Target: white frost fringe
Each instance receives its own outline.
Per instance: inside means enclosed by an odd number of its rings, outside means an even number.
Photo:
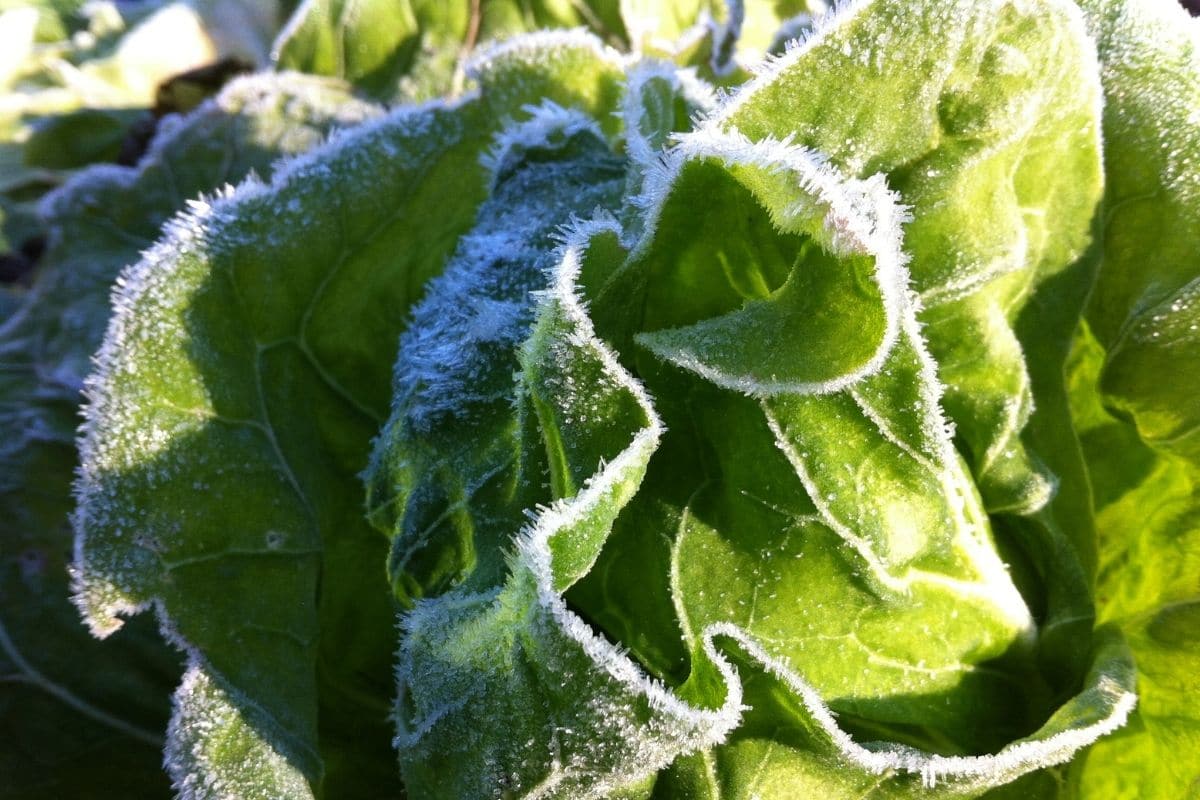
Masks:
[[[516,35],[506,39],[488,44],[476,50],[464,64],[464,71],[467,77],[477,80],[486,73],[505,61],[530,62],[545,58],[547,53],[557,50],[585,49],[593,51],[599,58],[620,70],[624,70],[627,58],[614,49],[606,45],[597,37],[585,28],[548,30]]]
[[[491,189],[494,189],[499,172],[514,153],[549,146],[553,137],[559,136],[564,140],[584,131],[590,132],[600,141],[607,140],[594,118],[576,109],[567,109],[548,99],[541,103],[524,105],[521,110],[531,115],[526,120],[505,125],[493,138],[492,146],[481,155],[480,162],[490,175]]]
[[[787,381],[764,382],[748,375],[727,374],[692,359],[674,359],[718,385],[756,397],[767,397],[783,393],[826,394],[840,391],[879,370],[899,337],[901,317],[911,301],[900,226],[910,218],[880,174],[864,181],[845,179],[816,152],[784,141],[768,139],[753,142],[738,132],[723,132],[709,126],[675,138],[677,143],[647,175],[642,195],[632,201],[645,210],[645,228],[631,258],[644,253],[650,246],[668,198],[685,166],[692,161],[716,160],[730,167],[746,167],[793,176],[801,196],[792,207],[774,215],[776,226],[786,231],[792,218],[817,212],[823,216],[826,241],[820,243],[837,255],[864,254],[874,258],[874,279],[884,304],[885,328],[880,344],[873,356],[858,368],[825,382],[802,383]]]
[[[628,155],[635,164],[647,170],[661,157],[659,151],[653,148],[641,131],[640,121],[644,113],[642,90],[649,81],[657,79],[664,81],[700,113],[710,113],[717,105],[717,99],[713,87],[697,75],[695,68],[680,68],[668,62],[659,60],[642,60],[627,71],[622,111]]]

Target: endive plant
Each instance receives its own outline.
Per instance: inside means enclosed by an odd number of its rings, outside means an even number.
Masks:
[[[359,114],[313,149],[191,203],[121,277],[88,388],[76,486],[74,599],[92,632],[103,638],[148,607],[187,660],[165,739],[166,768],[181,797],[646,798],[1185,798],[1198,790],[1200,554],[1196,383],[1200,380],[1200,31],[1179,7],[1149,0],[856,1],[834,9],[786,3],[629,2],[539,12],[593,28],[514,35],[460,59],[427,30],[433,6],[404,4],[424,57],[387,32],[388,13],[307,2],[276,44],[281,63],[346,78],[374,97],[447,97]],[[500,2],[468,16],[475,36]]]

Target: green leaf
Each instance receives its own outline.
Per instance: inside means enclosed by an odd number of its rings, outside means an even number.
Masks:
[[[1200,215],[1196,210],[1200,197],[1200,126],[1196,116],[1200,103],[1200,58],[1197,54],[1198,24],[1178,8],[1145,2],[1083,2],[1101,54],[1107,103],[1104,116],[1108,185],[1105,200],[1104,251],[1097,287],[1087,315],[1095,335],[1109,352],[1102,383],[1107,400],[1134,420],[1143,439],[1158,447],[1200,461],[1200,418],[1184,388],[1200,381],[1200,258]],[[1168,368],[1175,380],[1157,379]]]
[[[474,3],[433,0],[310,0],[299,7],[274,44],[274,59],[280,67],[347,79],[370,94],[384,98],[402,97],[414,101],[462,92],[468,60],[478,44],[541,29],[587,26],[612,43],[621,43],[624,33],[612,2],[484,0]]]
[[[240,79],[230,84],[222,93],[190,116],[167,119],[136,169],[106,164],[78,173],[68,184],[45,199],[41,208],[48,231],[47,251],[41,259],[42,273],[17,318],[4,325],[4,338],[12,341],[6,363],[12,370],[20,359],[49,387],[57,386],[74,400],[90,367],[89,359],[101,341],[110,311],[109,292],[121,269],[154,243],[164,222],[194,198],[212,192],[251,173],[266,174],[279,157],[303,152],[321,141],[333,127],[352,124],[378,113],[372,106],[351,99],[341,83],[291,74]]]
[[[923,781],[949,796],[970,795],[1071,755],[1080,746],[1121,724],[1133,703],[1131,670],[1119,639],[1098,651],[1084,690],[1054,715],[1032,666],[1033,621],[992,543],[986,515],[945,430],[934,368],[918,332],[899,249],[899,213],[879,181],[845,181],[796,147],[706,131],[683,137],[656,190],[645,234],[626,264],[590,295],[603,333],[617,343],[630,341],[620,328],[678,330],[703,356],[681,360],[643,334],[635,338],[673,366],[656,366],[640,356],[631,362],[656,399],[668,430],[628,515],[622,515],[598,565],[567,598],[695,704],[716,707],[728,690],[715,649],[732,637],[751,666],[774,677],[772,710],[751,713],[732,736],[793,742],[798,730],[813,731],[812,753],[783,758],[780,774],[827,792],[876,787],[895,796],[916,796]],[[872,340],[880,355],[864,368],[862,355],[848,358],[844,330],[815,331],[787,347],[794,369],[810,360],[828,370],[823,381],[774,386],[752,372],[770,364],[758,340],[789,344],[760,321],[754,333],[720,339],[701,323],[763,308],[761,298],[782,299],[796,278],[828,281],[831,304],[858,303],[848,311],[858,320],[894,320],[892,336]],[[733,792],[755,751],[731,744],[681,762],[657,791],[666,798],[706,782],[710,766]],[[647,609],[657,603],[673,608],[688,651],[671,644],[670,611]],[[864,749],[847,734],[904,743]],[[727,364],[741,364],[751,377],[729,382]],[[715,220],[746,220],[745,227],[719,230]],[[1013,702],[1014,685],[1029,692],[1020,706]],[[1037,728],[1026,746],[1009,744]],[[708,170],[699,182],[692,161]]]
[[[168,770],[184,797],[683,798],[1184,796],[1196,787],[1191,674],[1199,669],[1197,364],[1196,81],[1196,26],[1139,0],[860,1],[826,14],[823,2],[522,2],[359,4],[312,0],[277,41],[281,61],[350,77],[361,91],[405,99],[450,95],[357,127],[275,172],[192,206],[123,278],[86,413],[77,523],[76,601],[99,634],[149,606],[188,659],[166,740]],[[71,331],[94,326],[90,301],[35,336],[68,387],[79,373]],[[28,453],[69,462],[68,393],[53,390],[31,421],[52,445]],[[481,46],[479,40],[545,25],[585,25],[635,52],[625,57],[582,30],[535,33]],[[752,68],[754,52],[781,52]]]
[[[1200,778],[1200,766],[1189,756],[1200,725],[1200,715],[1188,677],[1200,670],[1200,637],[1195,633],[1196,607],[1200,597],[1200,481],[1195,464],[1150,448],[1130,421],[1112,416],[1102,405],[1099,380],[1106,352],[1086,327],[1076,341],[1069,367],[1072,409],[1076,417],[1095,494],[1100,551],[1097,597],[1100,617],[1120,627],[1128,637],[1137,662],[1139,705],[1128,727],[1108,741],[1099,742],[1070,769],[1071,797],[1168,798],[1187,796]]]
[[[37,427],[13,430],[17,409],[5,408],[0,426],[8,441],[16,434],[25,450],[0,456],[0,536],[6,544],[0,563],[0,733],[8,743],[0,757],[0,777],[7,793],[32,800],[52,800],[66,796],[101,800],[117,794],[149,798],[169,798],[169,782],[161,770],[162,734],[167,720],[169,693],[179,674],[177,659],[161,642],[151,619],[140,620],[109,642],[99,643],[86,633],[68,599],[67,570],[70,554],[70,533],[67,517],[75,458],[68,427],[66,442],[37,439]],[[74,423],[74,408],[63,402],[55,409],[68,424]],[[10,400],[11,383],[5,378],[0,386]]]
[[[491,104],[507,109],[533,102],[546,85],[553,100],[584,107],[607,93],[608,68],[599,43],[577,34],[548,44],[514,42],[479,69],[482,97],[457,104],[406,108],[346,132],[279,171],[269,186],[253,180],[170,223],[167,236],[125,275],[88,407],[80,491],[77,602],[96,633],[119,627],[121,615],[154,602],[189,655],[189,679],[177,695],[168,771],[206,797],[228,792],[265,797],[298,785],[315,794],[394,794],[397,790],[386,722],[392,683],[393,604],[383,569],[386,541],[369,527],[361,512],[359,473],[387,408],[389,372],[409,307],[444,265],[487,192],[489,175],[479,159],[501,121]],[[212,720],[238,743],[228,751],[212,748],[203,731]]]
[[[253,32],[263,26],[261,4],[228,0],[198,0],[194,3],[90,4],[84,6],[71,1],[0,6],[0,86],[6,90],[0,112],[0,251],[20,248],[46,234],[36,212],[39,198],[66,182],[74,169],[114,159],[139,110],[153,107],[159,85],[175,75],[230,53],[253,60],[257,55]]]
[[[430,592],[437,594],[465,580],[482,587],[495,585],[505,571],[501,548],[540,496],[511,475],[515,455],[505,447],[515,422],[507,400],[513,365],[503,354],[525,335],[518,321],[531,313],[522,292],[541,283],[546,255],[534,250],[499,261],[516,275],[515,283],[483,287],[477,298],[473,288],[448,276],[440,289],[445,307],[430,301],[418,311],[414,331],[402,351],[417,350],[397,363],[394,407],[368,471],[368,519],[393,539],[389,564],[395,596],[406,604]],[[486,101],[501,109],[521,106],[524,98],[545,97],[541,106],[524,108],[525,119],[498,133],[485,160],[492,187],[500,185],[528,159],[536,160],[563,149],[571,153],[604,134],[595,118],[611,121],[620,92],[620,72],[612,54],[591,37],[548,32],[514,39],[481,52],[472,68]],[[492,243],[506,225],[522,225],[526,201],[510,186],[515,211],[492,223],[499,228],[491,235],[466,240],[461,250],[464,261],[502,254]],[[455,364],[462,334],[483,349],[451,374],[439,376],[440,369]],[[479,425],[463,433],[450,410],[458,401],[468,404]],[[535,223],[553,228],[570,220],[542,209]],[[472,517],[495,518],[497,534],[488,534]],[[450,296],[461,290],[480,304],[478,308]],[[421,355],[430,342],[439,342],[438,356]],[[598,175],[613,168],[599,163]]]
[[[882,171],[913,215],[903,235],[926,338],[945,389],[943,405],[988,511],[1005,515],[996,522],[1007,552],[1030,563],[1036,575],[1025,589],[1043,622],[1039,659],[1058,691],[1066,691],[1082,677],[1093,618],[1089,584],[1096,561],[1082,461],[1070,429],[1061,370],[1090,279],[1086,262],[1074,267],[1090,242],[1092,219],[1100,193],[1099,80],[1092,47],[1076,7],[1057,1],[1027,6],[960,2],[915,14],[910,4],[879,2],[853,6],[818,26],[818,32],[781,58],[712,117],[710,125],[751,136],[789,137],[828,156],[832,163],[859,177]],[[837,80],[812,79],[814,75],[837,75]]]
[[[409,70],[419,45],[419,26],[410,2],[383,3],[372,0],[311,0],[302,5],[275,44],[274,59],[279,67],[346,79],[368,92],[386,97],[393,93],[400,77]]]
[[[1017,779],[1033,763],[1057,763],[1071,757],[1082,738],[1110,732],[1114,726],[1110,714],[1114,701],[1130,706],[1133,696],[1116,687],[1132,682],[1133,665],[1121,637],[1110,633],[1100,638],[1094,658],[1099,667],[1087,678],[1088,689],[1062,706],[1037,734],[1012,743],[994,756],[931,756],[905,747],[873,742],[865,748],[847,740],[833,717],[813,691],[779,662],[773,663],[743,640],[748,657],[738,656],[736,661],[752,671],[765,664],[770,671],[746,676],[746,699],[759,714],[751,714],[722,747],[676,761],[657,783],[654,800],[670,798],[717,798],[790,797],[795,792],[809,792],[819,796],[888,798],[979,797],[988,785],[1018,780],[1006,786],[1047,787],[1047,783]],[[1051,781],[1046,792],[1037,797],[1054,797],[1057,787]],[[781,717],[798,718],[797,722],[782,727],[777,721]],[[792,696],[779,691],[780,682],[795,690]]]
[[[639,674],[639,670],[567,609],[559,593],[590,569],[620,508],[634,492],[661,430],[646,397],[595,338],[573,289],[583,244],[559,253],[554,236],[572,215],[617,202],[625,177],[592,121],[544,105],[530,120],[500,134],[491,158],[494,189],[476,224],[414,315],[414,325],[402,340],[395,385],[396,407],[378,443],[370,479],[370,506],[394,537],[391,564],[401,599],[429,593],[405,619],[397,713],[402,770],[408,790],[425,796],[453,798],[536,791],[555,797],[600,797],[637,787],[679,752],[711,738],[730,713],[692,712]],[[613,223],[601,221],[585,229],[612,238]],[[544,509],[519,537],[526,508]],[[545,288],[545,297],[535,308],[530,290]],[[505,723],[479,726],[479,718]]]
[[[551,103],[570,109],[578,109],[594,119],[607,137],[616,138],[622,123],[616,114],[624,89],[624,61],[620,54],[586,32],[572,31],[545,31],[514,37],[480,48],[465,67],[467,75],[478,84],[485,100],[498,118],[519,119],[528,116],[527,105]]]
[[[161,740],[168,713],[168,698],[179,672],[176,656],[162,643],[147,618],[103,645],[87,635],[67,597],[71,483],[76,467],[74,440],[80,391],[90,356],[100,342],[109,316],[109,289],[122,267],[151,245],[161,225],[189,198],[256,170],[267,175],[275,158],[316,145],[333,125],[357,121],[372,110],[351,100],[338,84],[294,75],[239,80],[190,116],[168,122],[137,168],[106,166],[84,170],[45,201],[43,210],[52,238],[36,283],[0,329],[0,537],[8,543],[0,585],[0,630],[4,631],[2,670],[8,681],[0,698],[12,740],[25,743],[0,760],[5,785],[29,797],[102,796],[105,790],[140,796],[165,796],[169,785],[161,772]]]
[[[632,361],[656,397],[668,429],[692,434],[669,433],[645,480],[658,498],[636,498],[596,569],[570,598],[669,682],[685,679],[684,696],[714,700],[715,676],[698,656],[705,626],[733,618],[772,658],[783,659],[839,712],[850,731],[947,754],[991,752],[1035,729],[1034,740],[1052,742],[1059,723],[1045,721],[1079,686],[1076,748],[1121,724],[1132,704],[1132,680],[1116,645],[1090,654],[1091,610],[1086,574],[1090,529],[1082,467],[1069,432],[1063,454],[1043,426],[1026,432],[1073,488],[1055,500],[1071,534],[1050,513],[1032,522],[1042,550],[1031,549],[1052,588],[1040,652],[1034,658],[1032,619],[986,532],[989,526],[972,484],[942,432],[940,389],[923,346],[926,339],[947,386],[946,411],[955,411],[954,396],[1001,396],[1006,409],[1029,392],[1028,381],[991,388],[989,375],[955,377],[943,357],[959,340],[976,341],[955,314],[927,311],[924,336],[909,322],[893,348],[870,320],[868,283],[860,277],[828,290],[847,301],[858,291],[860,331],[801,336],[772,355],[769,346],[789,339],[757,317],[773,310],[788,324],[813,324],[813,314],[789,314],[783,304],[792,273],[815,281],[832,253],[829,233],[848,229],[840,220],[789,242],[785,206],[771,190],[783,166],[746,145],[742,198],[713,182],[693,190],[685,170],[648,229],[629,264],[593,296],[599,330],[627,354],[629,325],[644,331],[688,325],[677,336],[697,349],[681,357],[654,335],[635,338],[658,355],[719,385],[770,398],[761,405],[697,386],[676,371]],[[968,298],[998,321],[1017,360],[977,351],[978,370],[1025,372],[1017,341],[1050,338],[1038,353],[1038,385],[1051,399],[1088,278],[1066,268],[1083,252],[1099,187],[1097,80],[1078,14],[1059,4],[1003,11],[965,3],[916,15],[909,6],[874,3],[851,7],[712,114],[701,133],[793,140],[826,152],[833,163],[862,177],[884,170],[915,218],[904,230],[916,286],[930,306]],[[1007,755],[992,760],[990,778],[947,771],[944,792],[970,794],[1071,755],[1028,758],[1017,771]],[[844,378],[783,387],[763,383],[784,361],[799,370],[812,358]],[[1021,305],[1040,280],[1070,303],[1021,319]],[[692,645],[691,664],[668,639],[670,614],[646,606],[671,603]],[[983,437],[1011,442],[1023,426],[997,414],[977,427]],[[884,357],[882,369],[846,354],[865,341]],[[896,633],[921,630],[924,612],[938,619],[938,641]],[[665,564],[671,566],[670,592],[646,587]],[[739,317],[751,321],[733,337],[714,326]],[[930,780],[939,777],[938,756],[923,756]],[[903,584],[918,602],[886,599]],[[1041,212],[1060,220],[1052,233],[1042,230]],[[1060,400],[1049,419],[1064,425],[1066,405]],[[663,516],[677,527],[661,545]],[[860,202],[868,231],[878,219]],[[932,74],[942,96],[922,89]],[[1013,685],[1022,685],[1023,703],[1013,703]],[[876,291],[878,319],[889,310]],[[920,102],[888,102],[898,92]],[[797,478],[810,500],[797,501]],[[878,634],[868,620],[880,608]],[[798,623],[796,605],[810,612]]]
[[[573,291],[581,245],[568,246],[523,352],[517,401],[536,418],[522,423],[520,480],[537,479],[543,458],[555,503],[542,509],[521,534],[502,520],[490,533],[501,540],[493,548],[517,546],[502,582],[479,593],[463,588],[420,603],[405,619],[400,661],[399,742],[406,787],[427,797],[487,797],[498,791],[523,796],[533,792],[555,798],[608,797],[624,790],[641,797],[645,780],[679,753],[715,740],[736,719],[737,699],[732,696],[722,709],[692,709],[646,678],[635,664],[573,614],[559,593],[590,568],[621,508],[637,488],[662,430],[646,396],[596,339]],[[479,516],[480,528],[493,528],[494,520]]]
[[[1028,380],[1010,327],[1034,280],[1070,265],[1088,243],[1088,223],[1099,195],[1098,80],[1078,14],[1064,4],[1051,2],[1024,9],[969,3],[941,4],[935,13],[914,13],[910,5],[875,3],[851,7],[804,44],[776,62],[768,73],[741,90],[711,123],[726,129],[735,128],[751,138],[793,136],[795,142],[818,150],[851,174],[865,176],[882,171],[913,213],[905,235],[914,283],[933,327],[929,342],[948,390],[947,407],[967,445],[986,496],[1016,492],[1028,504],[1047,494],[1028,462],[1006,482],[988,479],[997,452],[1026,450],[1017,437],[1025,420],[1011,421],[1015,408],[1029,408]],[[838,81],[812,80],[813,73],[842,76]],[[1040,221],[1045,213],[1056,219],[1053,231]],[[901,105],[887,100],[896,95],[914,99]],[[833,102],[834,96],[853,96],[854,103]],[[1035,481],[1033,486],[1012,485],[1015,480]]]
[[[633,195],[643,192],[646,177],[656,171],[660,153],[669,145],[672,134],[691,130],[693,119],[716,106],[716,97],[712,86],[695,75],[694,71],[680,68],[663,61],[642,60],[628,70],[623,104],[621,109],[626,152],[630,162],[630,185],[627,191]],[[630,212],[622,222],[628,226],[636,226],[640,215]]]
[[[161,605],[193,666],[236,704],[224,713],[244,716],[263,751],[273,751],[314,788],[337,793],[364,782],[387,787],[385,715],[392,612],[382,572],[383,542],[360,520],[356,473],[365,463],[366,445],[382,417],[390,352],[407,306],[440,264],[484,187],[464,185],[481,144],[474,134],[477,103],[455,109],[403,110],[371,126],[356,129],[279,174],[270,188],[251,182],[229,197],[172,223],[168,237],[129,274],[100,364],[81,452],[79,604],[97,634],[119,626],[117,615],[153,600]],[[214,785],[270,796],[272,786],[296,784],[296,776],[272,774],[270,784],[234,758],[211,761]],[[168,765],[177,780],[209,765],[178,747],[181,759]],[[420,213],[446,192],[453,181],[457,206],[440,201],[437,219]],[[210,498],[178,519],[166,509],[184,508],[198,487]],[[358,320],[351,337],[340,323],[347,317]],[[176,714],[185,721],[194,711],[184,701]]]
[[[657,318],[645,319],[637,341],[660,357],[699,374],[722,387],[760,396],[833,391],[877,369],[897,337],[906,279],[898,250],[861,259],[875,226],[896,227],[897,219],[868,220],[862,213],[883,189],[880,183],[861,183],[833,196],[829,188],[838,178],[819,169],[806,153],[767,142],[755,144],[738,137],[697,136],[683,139],[673,166],[645,189],[649,202],[660,201],[653,235],[635,255],[638,269],[653,275],[649,302]],[[702,205],[712,219],[748,220],[744,230],[694,227],[695,208]],[[685,286],[694,287],[695,294],[687,305],[668,300]],[[710,279],[715,266],[724,272],[724,281]],[[769,213],[753,213],[755,202]],[[803,246],[806,234],[813,246]],[[822,253],[838,253],[823,260]]]
[[[531,294],[545,288],[546,274],[555,262],[554,236],[572,213],[589,213],[593,207],[615,204],[624,175],[620,162],[613,158],[596,123],[584,115],[549,105],[539,107],[530,120],[501,132],[488,159],[494,188],[472,231],[461,239],[444,275],[431,283],[427,297],[414,311],[411,331],[401,339],[393,390],[394,406],[376,447],[368,474],[368,516],[379,529],[393,537],[389,566],[396,596],[407,605],[417,598],[461,586],[462,591],[483,591],[502,582],[506,568],[504,555],[512,534],[522,526],[525,510],[550,499],[541,489],[542,474],[520,454],[520,438],[528,422],[518,417],[552,410],[532,394],[520,415],[513,400],[518,345],[527,337],[534,313]],[[574,485],[566,477],[554,482],[557,497]],[[563,208],[562,196],[571,198],[569,208]],[[461,419],[474,420],[465,430]]]
[[[1161,606],[1139,619],[1123,619],[1120,624],[1137,658],[1139,707],[1126,729],[1092,747],[1072,768],[1071,789],[1075,797],[1148,798],[1155,800],[1190,796],[1200,787],[1200,769],[1194,756],[1199,738],[1195,700],[1195,676],[1200,665],[1200,601],[1195,599]]]
[[[71,169],[99,162],[115,162],[128,130],[134,122],[141,118],[144,112],[130,109],[82,109],[77,111],[51,117],[36,124],[24,148],[24,157],[26,165],[50,169]]]

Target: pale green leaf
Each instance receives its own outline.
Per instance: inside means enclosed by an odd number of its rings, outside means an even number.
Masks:
[[[1009,552],[1031,562],[1050,588],[1035,601],[1044,620],[1040,659],[1060,691],[1075,684],[1084,669],[1093,613],[1089,585],[1096,551],[1083,470],[1067,415],[1060,368],[1090,280],[1087,263],[1074,266],[1088,245],[1100,190],[1099,81],[1094,52],[1078,10],[1069,3],[941,3],[919,14],[908,4],[878,2],[853,5],[821,22],[816,33],[776,61],[714,116],[710,124],[752,136],[788,136],[829,156],[832,162],[860,177],[882,171],[914,217],[903,234],[914,286],[920,295],[925,336],[945,389],[943,405],[988,511],[1003,515],[997,527]],[[837,75],[836,81],[813,80],[813,74]]]
[[[1200,277],[1200,59],[1200,25],[1174,4],[1121,0],[1088,0],[1080,3],[1099,48],[1105,97],[1104,124],[1106,185],[1098,277],[1071,363],[1072,399],[1095,492],[1100,552],[1097,598],[1100,616],[1125,629],[1137,660],[1141,703],[1126,732],[1098,745],[1071,770],[1071,787],[1075,797],[1164,798],[1190,797],[1200,790],[1200,709],[1194,677],[1200,672],[1200,630],[1196,610],[1200,598],[1200,427],[1192,388],[1200,381],[1197,293]]]
[[[836,176],[820,168],[809,153],[768,141],[755,144],[737,136],[685,136],[663,171],[643,190],[654,207],[652,229],[627,270],[648,274],[654,318],[644,319],[638,341],[652,352],[723,387],[765,397],[787,392],[831,392],[877,369],[899,333],[899,309],[907,289],[901,254],[892,241],[885,250],[872,248],[877,232],[894,237],[900,216],[889,205],[875,206],[876,198],[885,192],[880,182],[861,182],[833,192]],[[694,225],[700,213],[716,219],[747,220],[745,229],[735,233],[727,228]],[[698,290],[686,305],[666,299],[689,284]],[[715,266],[724,274],[721,282],[710,277]]]
[[[1063,712],[1074,742],[1051,757],[1030,757],[1017,772],[1068,759],[1072,751],[1120,724],[1132,705],[1131,675],[1116,649],[1090,655],[1091,610],[1087,576],[1091,532],[1082,467],[1068,426],[1065,447],[1036,425],[1028,433],[1069,485],[1054,510],[1071,528],[1064,534],[1055,515],[1032,521],[1030,557],[1052,585],[1041,631],[1009,577],[969,474],[949,448],[933,366],[948,381],[945,410],[955,412],[955,395],[999,398],[963,449],[995,440],[1010,448],[1026,421],[1009,410],[1031,396],[1018,341],[1045,336],[1037,365],[1053,422],[1067,418],[1059,374],[1088,276],[1064,271],[1084,250],[1099,189],[1098,87],[1092,53],[1076,11],[1060,3],[1023,7],[961,3],[913,14],[910,4],[865,3],[849,7],[710,117],[705,129],[808,144],[860,177],[883,170],[914,218],[904,231],[915,283],[930,307],[966,298],[991,315],[1015,357],[1007,362],[986,348],[961,362],[991,373],[957,382],[942,357],[961,342],[978,342],[956,315],[927,311],[924,335],[910,322],[895,348],[881,347],[882,367],[843,355],[879,335],[866,314],[856,338],[843,331],[789,340],[754,318],[765,298],[782,303],[790,269],[809,278],[836,247],[786,240],[787,219],[767,188],[783,170],[747,146],[743,153],[751,179],[737,214],[711,183],[692,195],[715,205],[711,221],[694,201],[673,215],[670,195],[629,265],[594,296],[601,332],[626,350],[630,323],[639,331],[691,323],[691,353],[642,334],[637,340],[678,365],[722,385],[769,397],[756,423],[754,404],[693,386],[678,373],[636,361],[671,431],[645,481],[663,495],[618,522],[610,552],[571,597],[607,630],[671,682],[687,677],[684,694],[713,700],[714,676],[680,660],[661,611],[646,612],[663,594],[646,586],[644,569],[671,564],[670,601],[696,654],[706,625],[733,618],[770,656],[785,659],[862,736],[898,740],[941,754],[992,752],[1047,723],[1033,738],[1051,750],[1058,728],[1045,720],[1083,681],[1078,714]],[[795,369],[824,358],[845,380],[770,387],[755,370],[778,372],[773,357]],[[945,793],[976,792],[1014,777],[1008,757],[997,755],[990,778],[945,772]],[[1048,314],[1017,319],[1031,288],[1057,273],[1070,291],[1050,282],[1044,294],[1067,299]],[[696,547],[665,554],[652,530],[665,515],[679,527],[666,538]],[[754,323],[732,336],[714,326],[740,314]],[[936,755],[924,763],[931,780],[939,776]],[[1057,220],[1052,233],[1041,230],[1043,213]],[[1014,478],[1027,483],[1034,468],[1026,465]],[[996,371],[1017,380],[990,385]],[[996,481],[978,469],[982,490]],[[801,482],[807,504],[787,485]],[[797,596],[807,618],[796,624]]]
[[[729,692],[715,648],[731,637],[751,668],[768,672],[790,700],[748,715],[743,728],[783,742],[805,727],[817,736],[811,753],[782,757],[781,774],[827,791],[876,788],[886,796],[920,796],[932,784],[946,797],[974,795],[1040,767],[1068,759],[1079,747],[1120,725],[1132,706],[1131,670],[1119,639],[1098,653],[1083,692],[1056,712],[1033,669],[1034,622],[991,540],[988,519],[946,432],[933,362],[923,349],[899,251],[898,211],[878,184],[842,180],[792,147],[710,133],[681,139],[678,166],[668,165],[644,236],[625,265],[592,297],[602,333],[626,342],[621,326],[644,330],[682,323],[702,357],[680,359],[643,334],[636,339],[676,366],[656,368],[641,356],[633,363],[659,404],[668,431],[628,515],[622,515],[596,569],[567,598],[695,703],[714,708]],[[773,386],[752,372],[768,364],[755,334],[720,339],[696,320],[723,319],[785,294],[788,279],[827,276],[836,301],[863,303],[855,318],[895,318],[892,336],[875,341],[875,364],[846,356],[845,331],[789,341],[759,324],[761,338],[795,353],[793,368],[809,359],[829,370],[823,381]],[[701,782],[712,764],[741,764],[748,752],[730,744],[678,766],[680,787]],[[683,664],[663,612],[647,607],[670,602],[689,651]],[[746,228],[705,240],[716,219],[748,220]],[[702,193],[691,184],[690,160],[710,165]],[[742,766],[716,769],[717,779],[738,787]],[[712,217],[686,211],[699,194],[709,199]],[[735,384],[724,364],[740,364],[750,376]],[[650,576],[669,574],[665,593]],[[724,256],[738,247],[758,258]],[[859,745],[879,738],[903,744]],[[762,789],[750,778],[746,796]],[[716,387],[766,398],[758,401]],[[780,254],[774,267],[763,254]],[[1013,744],[1036,728],[1028,743]]]

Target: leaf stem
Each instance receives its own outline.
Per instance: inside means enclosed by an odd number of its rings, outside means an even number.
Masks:
[[[148,745],[161,748],[164,740],[157,735],[125,721],[92,705],[76,695],[66,688],[52,681],[27,662],[10,637],[4,624],[0,620],[0,648],[21,674],[3,676],[4,680],[22,681],[34,685],[80,713]]]

